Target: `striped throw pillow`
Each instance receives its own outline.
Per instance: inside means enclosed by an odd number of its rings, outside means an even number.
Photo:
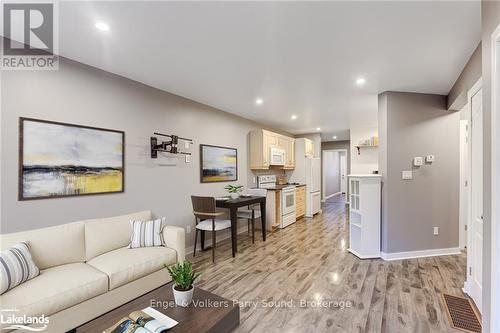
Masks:
[[[129,248],[151,247],[156,246],[164,246],[164,242],[162,233],[164,225],[166,224],[166,217],[158,219],[149,221],[130,221],[132,230],[131,243],[130,241]]]
[[[11,289],[39,275],[39,269],[35,264],[29,251],[28,243],[22,242],[6,250],[0,252],[0,295]]]

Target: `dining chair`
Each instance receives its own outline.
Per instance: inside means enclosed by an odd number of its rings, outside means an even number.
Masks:
[[[252,244],[255,240],[255,220],[262,217],[260,209],[260,204],[254,204],[256,205],[249,206],[248,209],[239,209],[237,212],[237,218],[247,219],[248,227],[248,232],[250,232],[250,222],[252,227]],[[253,196],[257,196],[266,197],[267,195],[267,190],[265,189],[255,188],[257,189],[248,189],[246,193]]]
[[[211,231],[212,233],[212,261],[215,262],[216,234],[217,231],[223,230],[231,227],[231,220],[219,219],[216,218],[224,214],[224,212],[216,212],[216,201],[214,197],[191,196],[193,211],[195,218],[195,239],[193,257],[196,255],[196,251],[198,232]],[[202,238],[202,246],[204,242]],[[204,237],[203,233],[202,237]]]

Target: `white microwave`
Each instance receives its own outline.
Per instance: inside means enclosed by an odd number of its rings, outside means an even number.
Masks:
[[[284,166],[285,164],[285,150],[277,148],[271,147],[270,150],[270,165],[280,166]]]

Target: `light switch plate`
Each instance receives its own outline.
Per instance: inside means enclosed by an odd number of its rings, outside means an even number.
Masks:
[[[435,235],[439,235],[439,227],[434,227],[433,230],[433,234]]]
[[[435,161],[435,156],[433,155],[427,155],[425,159],[426,163],[431,163]]]
[[[186,163],[190,163],[191,161],[191,155],[185,155],[185,161]]]
[[[402,171],[402,179],[405,180],[412,180],[413,178],[413,176],[412,171]]]
[[[413,162],[414,166],[422,166],[423,164],[423,157],[414,157]]]
[[[190,147],[190,142],[188,141],[184,141],[184,147],[185,149],[189,149]]]

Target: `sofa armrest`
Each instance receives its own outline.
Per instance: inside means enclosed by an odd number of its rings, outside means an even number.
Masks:
[[[182,227],[170,226],[165,226],[163,229],[163,236],[166,247],[174,249],[177,253],[177,262],[183,262],[185,259],[185,231]]]

